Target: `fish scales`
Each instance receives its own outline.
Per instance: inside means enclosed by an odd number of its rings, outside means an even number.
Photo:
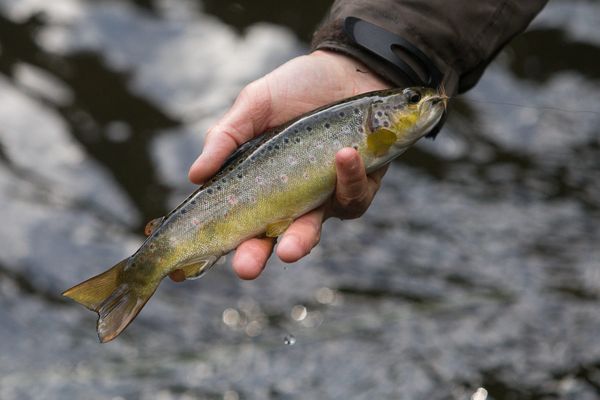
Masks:
[[[150,235],[135,254],[119,263],[109,270],[63,293],[98,313],[98,334],[102,342],[113,339],[131,322],[166,275],[181,271],[187,280],[198,277],[212,266],[218,258],[235,248],[244,240],[264,234],[270,226],[280,224],[283,229],[287,223],[324,203],[333,193],[336,181],[335,154],[344,147],[353,147],[359,152],[369,173],[395,158],[421,137],[432,133],[444,115],[447,98],[432,89],[413,88],[369,93],[319,109],[264,134],[247,143],[231,156],[216,175],[158,223],[152,221],[148,228]]]

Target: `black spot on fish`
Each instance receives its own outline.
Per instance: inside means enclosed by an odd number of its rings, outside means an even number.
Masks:
[[[242,174],[238,174],[237,177],[240,179],[242,179],[243,175]]]
[[[390,125],[388,121],[384,121],[383,123],[384,127],[389,127],[389,125]]]
[[[329,129],[327,128],[330,128],[331,125],[329,123],[325,123],[324,127],[325,125],[325,128]]]
[[[186,209],[182,209],[181,212],[181,214],[186,214],[187,212],[187,210]]]
[[[274,146],[276,150],[279,150],[280,148],[280,146],[278,145],[276,145]]]
[[[360,110],[358,108],[354,108],[354,110],[353,110],[355,114],[359,114]]]
[[[221,190],[221,186],[217,186],[216,188],[217,190]]]
[[[294,129],[294,133],[298,133],[300,131],[298,129]]]
[[[383,114],[381,111],[378,111],[377,114],[377,116],[381,117]]]
[[[213,189],[209,189],[207,190],[208,194],[212,194],[213,193]]]
[[[226,183],[227,181],[226,177],[225,179],[224,177],[222,180],[222,183]]]
[[[268,147],[267,145],[267,150],[270,151],[274,148],[272,147],[274,146],[270,145]]]
[[[192,200],[190,203],[193,205],[197,204],[196,203],[196,200]]]
[[[352,147],[356,150],[358,150],[358,145],[353,145]]]
[[[284,138],[284,143],[289,143],[289,139],[288,138]]]
[[[344,112],[340,112],[339,115],[340,117],[344,117],[345,115],[345,113]]]
[[[301,139],[300,141],[300,138],[295,138],[295,142],[298,143],[300,143]]]
[[[311,127],[307,127],[306,130],[310,132],[312,129]]]

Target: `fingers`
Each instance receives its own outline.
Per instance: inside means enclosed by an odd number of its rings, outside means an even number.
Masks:
[[[319,243],[321,230],[325,211],[324,207],[320,207],[296,219],[284,233],[277,248],[276,253],[281,260],[288,263],[294,262],[307,255]]]
[[[321,227],[325,208],[321,207],[302,216],[292,223],[281,239],[281,242],[277,249],[278,256],[285,262],[295,262],[309,253],[319,243]],[[232,264],[237,275],[242,279],[250,280],[258,277],[264,268],[267,261],[273,249],[274,239],[270,238],[255,238],[244,242],[238,247],[232,260]]]
[[[364,165],[360,156],[357,151],[351,148],[344,148],[337,153],[335,158],[337,178],[335,197],[332,209],[332,214],[342,219],[347,219],[356,218],[363,214],[370,204],[385,171],[381,172],[377,171],[372,177],[367,177]]]
[[[241,279],[249,280],[257,278],[264,268],[267,260],[272,252],[274,242],[274,238],[255,238],[246,241],[239,245],[232,260],[233,267],[236,273]]]
[[[203,151],[190,168],[188,176],[192,182],[199,184],[213,176],[230,154],[234,152],[239,146],[265,130],[268,126],[272,100],[267,79],[263,78],[250,84],[243,89],[231,108],[214,127],[209,130],[205,139]]]

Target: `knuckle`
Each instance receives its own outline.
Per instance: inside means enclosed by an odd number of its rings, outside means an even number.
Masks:
[[[247,139],[243,133],[239,130],[233,126],[228,124],[221,124],[216,126],[212,132],[214,132],[213,135],[216,139],[217,135],[221,141],[224,139],[230,141],[236,148],[242,145]]]
[[[371,203],[371,199],[366,192],[362,192],[360,196],[354,197],[344,197],[336,199],[337,201],[336,213],[340,219],[352,219],[357,218],[363,215],[366,211]]]

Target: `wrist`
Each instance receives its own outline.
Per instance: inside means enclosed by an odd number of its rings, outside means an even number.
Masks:
[[[316,49],[307,56],[327,61],[329,63],[336,66],[339,70],[340,76],[349,76],[353,81],[355,90],[353,94],[358,94],[371,91],[387,89],[393,87],[390,83],[374,72],[361,61],[347,54],[338,51],[326,49]]]

